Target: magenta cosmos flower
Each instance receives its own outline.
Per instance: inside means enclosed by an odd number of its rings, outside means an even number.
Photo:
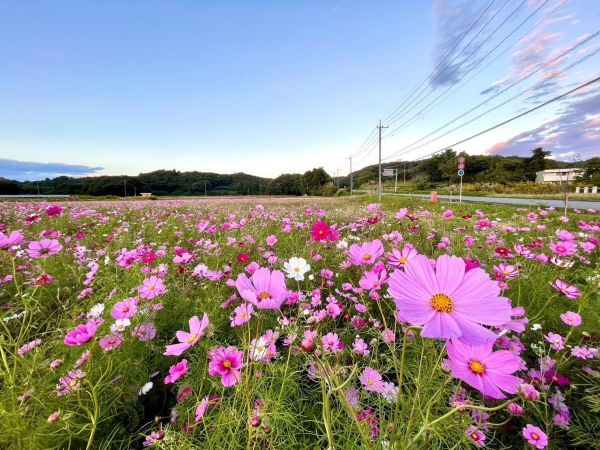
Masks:
[[[196,315],[189,319],[189,323],[190,333],[181,330],[176,332],[176,336],[180,343],[176,344],[166,345],[166,351],[162,354],[169,356],[179,356],[188,349],[195,345],[198,340],[203,336],[205,331],[209,324],[209,320],[208,316],[205,312],[201,322]]]
[[[183,359],[183,360],[176,364],[172,365],[169,369],[169,375],[165,378],[164,383],[167,384],[175,383],[177,381],[188,373],[188,363],[187,359]]]
[[[283,302],[286,300],[288,292],[285,282],[285,277],[283,272],[277,270],[271,271],[267,268],[259,268],[249,278],[243,273],[239,274],[235,284],[241,297],[245,300],[251,303],[260,309],[279,309]]]
[[[465,262],[459,257],[443,255],[438,258],[435,271],[426,255],[418,255],[406,262],[404,271],[395,270],[389,278],[389,292],[392,296],[403,319],[416,326],[424,326],[421,335],[425,337],[446,339],[459,338],[470,344],[479,345],[488,340],[497,338],[496,334],[481,325],[501,326],[511,321],[511,307],[508,299],[500,296],[500,290],[498,284],[490,278],[482,268],[474,268],[467,272]]]
[[[546,448],[548,444],[548,440],[547,436],[540,428],[535,426],[529,423],[522,431],[524,437],[527,442],[534,447],[539,450]]]
[[[64,343],[69,346],[75,346],[82,345],[87,342],[91,340],[95,335],[98,327],[97,323],[93,320],[89,320],[86,324],[81,324],[76,327],[68,332],[64,338]]]
[[[496,399],[507,398],[502,391],[512,394],[516,394],[523,379],[511,375],[521,367],[521,360],[507,350],[493,351],[493,341],[488,341],[485,345],[475,346],[466,344],[454,338],[446,344],[449,359],[447,363],[452,372],[452,376],[463,381],[483,394]]]
[[[61,244],[55,239],[43,239],[39,241],[32,241],[29,245],[27,251],[28,255],[33,258],[37,259],[54,255],[58,253],[63,248]]]
[[[244,368],[243,359],[244,355],[243,352],[232,346],[226,348],[222,347],[213,349],[208,353],[211,358],[209,364],[208,371],[211,376],[221,375],[221,382],[224,387],[231,387],[241,380],[241,373],[240,369]]]
[[[349,258],[353,265],[357,266],[368,265],[372,264],[383,254],[384,250],[383,245],[380,240],[377,239],[370,242],[366,242],[361,245],[353,244],[348,251]]]
[[[318,221],[311,227],[311,235],[314,240],[318,242],[326,240],[332,240],[332,230],[327,223],[322,221]]]

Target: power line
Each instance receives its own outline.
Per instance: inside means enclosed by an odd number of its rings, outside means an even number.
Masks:
[[[435,90],[431,90],[422,98],[420,98],[425,91],[424,89],[414,100],[407,105],[408,109],[404,108],[403,111],[399,111],[387,120],[390,123],[395,123],[415,108],[432,94]],[[459,57],[474,41],[479,35],[498,15],[509,2],[511,0],[506,0],[496,12],[490,18],[473,38],[461,50],[448,64],[449,68]],[[473,50],[472,54],[475,55],[510,18],[521,8],[526,4],[527,0],[522,0],[521,4],[507,17],[506,17],[502,23]],[[462,63],[455,66],[448,74],[448,76],[453,76],[461,66]],[[469,69],[468,73],[476,67],[481,62],[479,61]]]
[[[600,81],[600,76],[599,76],[564,93],[530,109],[513,117],[486,129],[471,136],[449,145],[441,149],[419,158],[417,159],[424,159],[451,148],[464,143],[505,125],[526,115],[527,115],[552,103],[568,96],[582,89]]]
[[[455,84],[459,82],[470,73],[491,54],[526,22],[546,4],[547,4],[549,0],[545,0],[545,2],[541,5],[528,17],[517,26],[512,32],[464,73]],[[455,85],[451,85],[447,88],[420,111],[416,113],[409,119],[400,124],[397,128],[391,130],[389,134],[392,134],[396,132],[407,125],[407,123],[418,117],[425,109],[435,102],[451,89]],[[520,9],[524,6],[527,0],[523,0],[516,9],[513,10],[510,15],[505,18],[495,29],[477,48],[474,53],[477,53],[490,38]],[[391,121],[392,123],[397,121],[415,108],[419,104],[417,103],[404,114]],[[460,66],[458,66],[448,75],[452,75],[457,71]],[[429,97],[432,92],[431,92],[421,100],[423,101]]]
[[[419,145],[415,145],[469,114],[490,101],[544,69],[551,66],[556,62],[560,60],[570,53],[589,41],[600,35],[600,30],[578,43],[549,62],[540,66],[534,71],[516,81],[504,89],[442,126],[420,139],[408,145],[386,157],[385,160],[396,157],[409,151],[413,151],[432,143],[465,126],[514,100],[532,90],[536,90],[543,86],[555,78],[599,53],[600,49],[588,54],[566,67],[555,73],[550,77],[522,91],[505,101],[489,109],[483,113],[444,133]]]
[[[477,17],[462,34],[449,51],[444,56],[434,69],[433,68],[429,74],[424,77],[421,81],[398,106],[382,119],[386,121],[395,114],[397,110],[401,108],[405,103],[411,99],[414,94],[426,83],[435,72],[446,60],[469,33],[482,16],[483,16],[496,0],[491,0],[484,9],[483,8]],[[468,4],[468,1],[461,12],[462,13]]]
[[[402,125],[389,132],[389,133],[383,137],[393,136],[398,131],[414,122],[414,121],[428,113],[434,106],[447,98],[472,80],[501,57],[512,47],[522,40],[541,24],[547,20],[563,6],[565,5],[567,0],[565,0],[523,34],[517,40],[507,47],[492,60],[482,67],[473,76],[468,79],[461,85],[456,84],[445,91],[432,102],[409,120]],[[529,20],[539,9],[537,9],[511,33],[504,39],[493,49],[488,53],[484,59],[506,41],[521,25]],[[455,89],[449,95],[448,92],[450,88]],[[426,136],[427,137],[440,130],[439,129]],[[440,97],[446,97],[439,101]],[[488,101],[494,98],[495,96],[488,99]]]

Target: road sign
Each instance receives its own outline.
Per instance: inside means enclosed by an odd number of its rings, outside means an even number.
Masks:
[[[458,165],[457,165],[459,170],[464,170],[465,168],[465,164],[463,163],[458,163]]]
[[[382,174],[382,176],[394,176],[395,174],[395,169],[383,169]]]
[[[461,169],[462,170],[458,170],[458,174],[460,177],[464,176],[465,172],[465,171]]]
[[[459,156],[457,160],[459,164],[460,163],[465,163],[466,159],[464,156]]]

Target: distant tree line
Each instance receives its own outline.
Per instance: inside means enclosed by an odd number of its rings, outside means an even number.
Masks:
[[[0,179],[0,194],[37,194],[39,189],[40,193],[49,195],[56,194],[86,195],[93,196],[131,196],[145,192],[158,196],[171,195],[178,196],[201,195],[238,195],[255,195],[264,194],[270,179],[239,173],[229,175],[199,172],[182,172],[174,170],[161,170],[134,176],[99,176],[75,178],[65,176],[37,181],[30,181],[20,182],[12,180]]]
[[[351,185],[349,177],[338,177],[334,180],[321,166],[301,174],[283,174],[274,179],[265,178],[239,173],[229,175],[196,171],[186,172],[163,170],[131,176],[100,176],[76,178],[63,176],[52,179],[22,182],[0,178],[0,194],[38,194],[63,194],[98,196],[131,196],[145,191],[157,196],[170,195],[178,196],[205,195],[334,195],[339,188],[347,188]],[[381,167],[398,169],[398,180],[402,180],[405,173],[407,181],[418,181],[424,184],[452,183],[457,181],[457,156],[464,154],[467,160],[463,182],[498,183],[511,183],[535,180],[537,171],[554,168],[581,167],[585,172],[582,181],[594,185],[600,185],[600,158],[596,157],[580,162],[566,162],[549,159],[550,152],[537,147],[529,157],[488,155],[469,155],[449,149],[430,158],[416,161],[401,161],[385,163]],[[371,165],[354,172],[353,179],[355,188],[377,182],[378,165]]]
[[[508,184],[525,181],[534,181],[536,177],[536,172],[547,169],[577,167],[581,168],[586,172],[581,180],[596,185],[600,185],[600,158],[595,157],[586,161],[574,162],[567,162],[550,159],[551,152],[535,147],[530,157],[487,155],[468,155],[464,153],[458,153],[451,149],[423,160],[402,162],[398,161],[381,164],[383,168],[397,168],[399,180],[403,179],[405,169],[407,180],[429,183],[452,183],[458,181],[457,168],[457,157],[463,154],[466,158],[466,168],[463,182],[498,183],[504,183]],[[373,183],[377,180],[378,165],[370,165],[354,173],[354,186],[363,185]],[[349,177],[342,177],[339,184],[344,187],[349,185]]]
[[[57,195],[120,196],[131,196],[145,192],[158,196],[170,195],[175,196],[200,196],[205,194],[209,196],[236,195],[259,195],[263,194],[278,195],[329,195],[324,190],[327,184],[331,182],[331,177],[320,167],[301,174],[285,174],[273,179],[265,178],[239,173],[229,175],[223,174],[199,172],[182,172],[174,170],[161,170],[148,173],[142,173],[136,176],[99,176],[75,178],[65,176],[37,181],[17,181],[0,178],[0,194],[34,194]]]

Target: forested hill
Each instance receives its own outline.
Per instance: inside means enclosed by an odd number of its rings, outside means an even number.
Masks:
[[[39,193],[48,195],[61,194],[101,196],[109,195],[124,196],[126,191],[128,196],[138,195],[142,192],[149,192],[155,195],[204,195],[206,186],[206,195],[255,195],[264,194],[270,179],[250,175],[243,173],[229,174],[223,174],[200,172],[181,172],[173,170],[161,170],[132,176],[101,176],[74,178],[65,176],[39,181],[28,181],[22,182],[0,178],[0,194],[37,194],[39,185]]]
[[[188,172],[162,170],[131,176],[99,176],[75,178],[65,176],[37,181],[17,181],[0,178],[0,194],[41,194],[48,195],[131,196],[145,192],[158,196],[171,195],[179,196],[198,195],[218,196],[223,195],[259,195],[263,194],[280,195],[330,195],[336,192],[331,183],[331,177],[321,168],[316,168],[301,174],[284,174],[274,179],[259,177],[243,173],[225,174],[192,171]]]

